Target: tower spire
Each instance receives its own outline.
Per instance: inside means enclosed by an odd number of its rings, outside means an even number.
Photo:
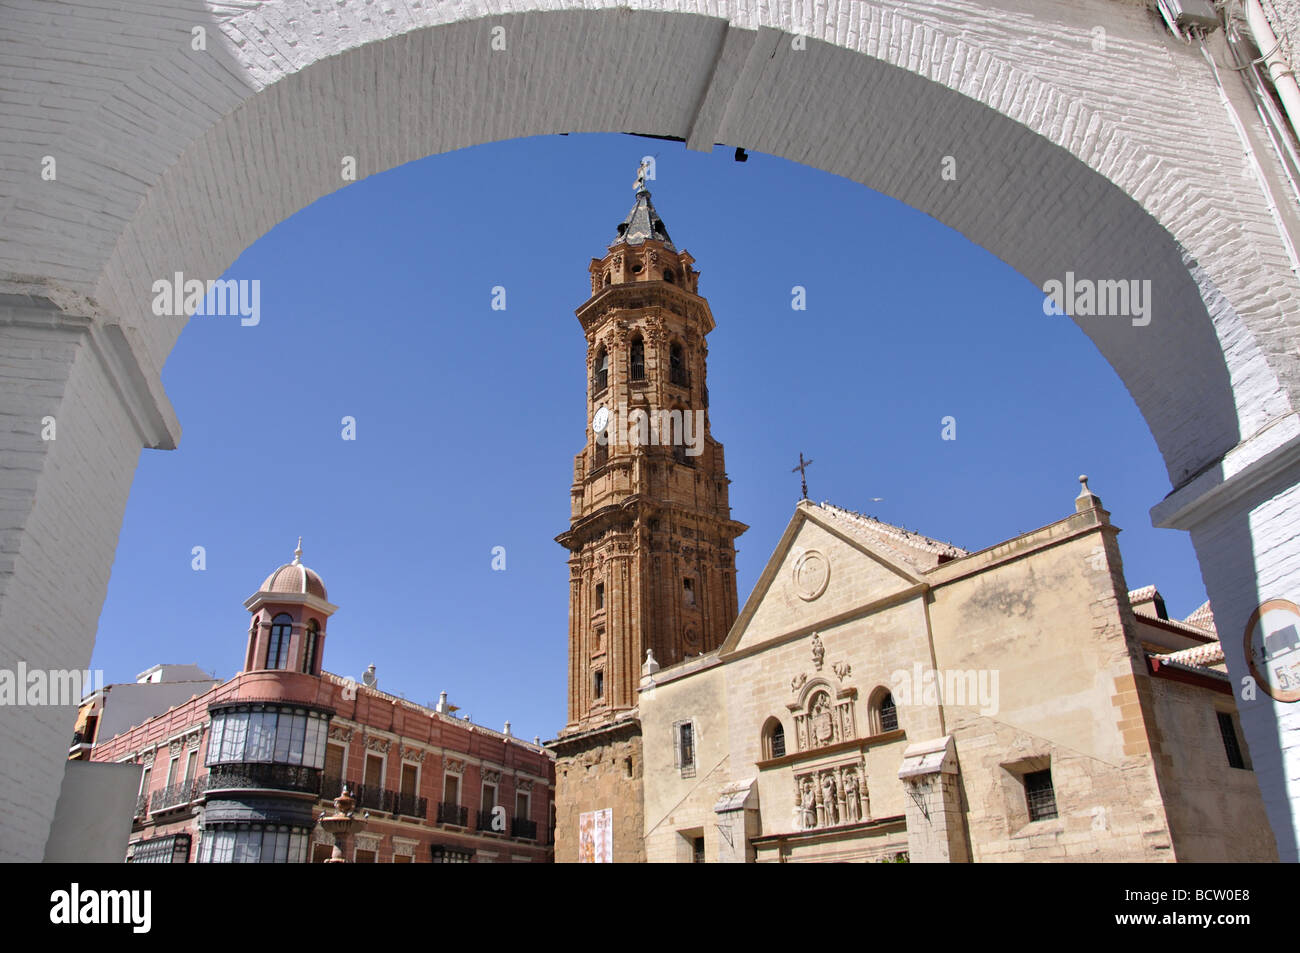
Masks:
[[[664,249],[675,254],[677,250],[673,244],[663,221],[652,203],[650,192],[644,188],[644,183],[639,173],[637,183],[636,203],[617,229],[617,235],[610,247],[620,244],[636,246],[644,245],[648,241],[656,241],[662,243]]]
[[[294,556],[293,565],[301,565],[302,549],[302,537],[301,534],[298,538],[298,542],[297,547],[294,552]]]

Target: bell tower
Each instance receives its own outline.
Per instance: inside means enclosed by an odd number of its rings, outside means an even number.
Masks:
[[[709,415],[706,337],[716,326],[707,301],[699,295],[693,256],[675,246],[639,177],[635,203],[603,257],[590,262],[591,297],[575,312],[587,340],[586,442],[575,458],[569,529],[556,538],[570,553],[569,673],[567,725],[553,746],[557,754],[557,861],[577,859],[577,834],[582,817],[612,807],[613,855],[616,860],[642,860],[640,728],[636,718],[637,692],[648,652],[663,667],[718,648],[738,614],[734,540],[748,527],[731,519],[723,447],[712,436]]]

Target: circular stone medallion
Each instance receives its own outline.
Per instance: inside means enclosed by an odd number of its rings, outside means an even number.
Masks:
[[[793,567],[792,576],[796,592],[803,601],[813,601],[823,594],[828,586],[830,570],[828,558],[821,551],[809,549],[798,557]]]

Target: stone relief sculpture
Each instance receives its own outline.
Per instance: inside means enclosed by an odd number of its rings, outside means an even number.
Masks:
[[[830,700],[828,695],[823,692],[815,695],[812,702],[810,714],[813,727],[813,737],[817,746],[826,746],[835,740],[835,724],[832,715]]]
[[[804,778],[803,782],[801,807],[802,819],[802,828],[806,830],[814,829],[817,825],[817,812],[816,793],[811,778]]]
[[[869,819],[868,797],[865,781],[865,765],[859,760],[811,769],[795,777],[795,800],[792,816],[794,830],[811,830],[859,823]]]
[[[828,826],[838,824],[839,820],[837,789],[833,774],[828,773],[822,778],[823,800],[825,811],[825,821]]]
[[[845,822],[852,824],[861,820],[856,772],[852,770],[847,770],[844,775]]]
[[[818,634],[814,633],[812,637],[812,659],[815,669],[819,671],[822,668],[825,652],[823,644]]]
[[[788,705],[795,723],[795,737],[800,752],[851,740],[857,737],[855,711],[856,690],[852,688],[833,689],[824,679],[815,677],[809,685],[801,674],[792,683],[792,689],[798,691],[801,686],[805,698]]]

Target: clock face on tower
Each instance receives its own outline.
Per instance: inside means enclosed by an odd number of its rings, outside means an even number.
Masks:
[[[592,420],[592,427],[595,434],[603,434],[608,425],[609,417],[609,409],[601,405],[596,411]]]

